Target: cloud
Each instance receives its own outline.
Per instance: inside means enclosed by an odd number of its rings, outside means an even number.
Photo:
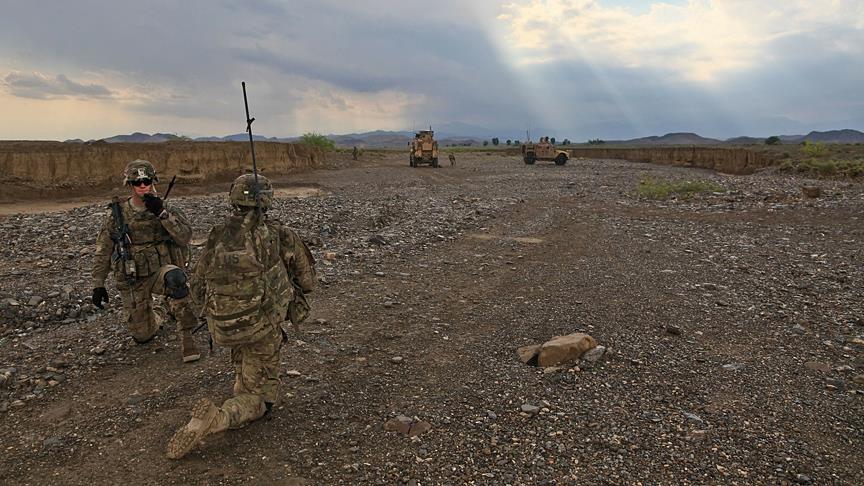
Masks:
[[[0,19],[0,104],[18,106],[30,99],[21,115],[45,118],[64,105],[68,112],[91,109],[101,116],[86,119],[91,130],[100,124],[108,136],[119,126],[138,126],[136,130],[220,135],[242,131],[244,119],[240,81],[247,81],[252,111],[261,134],[284,137],[310,131],[337,133],[461,122],[486,128],[502,137],[523,137],[526,126],[551,128],[559,139],[618,138],[687,130],[718,137],[755,133],[770,134],[784,127],[823,127],[853,121],[861,126],[864,44],[864,3],[859,0],[670,0],[640,3],[636,0],[471,0],[442,0],[432,9],[424,2],[405,0],[348,3],[338,0],[247,0],[196,0],[159,2],[83,0],[9,3]],[[75,123],[60,124],[59,138],[78,138]],[[11,122],[0,120],[0,133],[11,133]]]
[[[509,38],[525,63],[572,60],[662,71],[690,81],[713,82],[730,73],[740,72],[770,61],[774,54],[766,49],[773,41],[786,36],[810,33],[834,40],[826,49],[861,55],[864,51],[861,28],[864,15],[864,3],[859,0],[805,1],[770,0],[755,2],[747,0],[693,0],[680,4],[655,2],[646,13],[637,13],[621,7],[607,7],[602,0],[531,0],[508,5],[499,19],[509,26]],[[850,28],[851,19],[858,23]]]
[[[112,96],[113,92],[104,86],[92,83],[84,84],[73,81],[63,74],[58,74],[54,77],[38,72],[28,73],[12,72],[3,77],[3,84],[11,95],[20,97],[38,99],[79,98],[108,98]]]

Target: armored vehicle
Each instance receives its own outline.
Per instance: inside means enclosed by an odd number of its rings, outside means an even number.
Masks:
[[[434,131],[430,130],[423,130],[416,132],[415,136],[410,145],[410,151],[409,162],[411,167],[416,167],[422,164],[429,164],[434,167],[439,167],[438,158],[438,143],[433,138]]]
[[[549,139],[549,137],[541,137],[537,143],[529,141],[521,146],[524,164],[533,165],[537,160],[544,161],[554,161],[556,165],[564,165],[568,160],[569,156],[566,151],[556,149]]]

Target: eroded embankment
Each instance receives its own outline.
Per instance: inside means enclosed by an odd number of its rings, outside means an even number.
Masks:
[[[113,144],[103,143],[79,144],[56,142],[23,142],[0,142],[0,202],[25,199],[56,198],[58,189],[74,189],[77,194],[106,189],[120,184],[122,171],[126,163],[135,159],[146,159],[153,163],[164,184],[175,174],[181,183],[204,183],[229,178],[251,168],[251,154],[247,142],[172,142],[153,144],[139,144],[131,143]],[[322,165],[326,158],[322,151],[305,145],[268,142],[257,142],[255,146],[258,168],[263,173],[271,176]]]
[[[667,165],[695,167],[715,170],[719,172],[738,175],[751,174],[757,170],[777,164],[777,155],[772,153],[739,148],[703,147],[690,146],[684,147],[602,148],[574,148],[569,150],[572,157],[581,157],[595,159],[616,159]]]

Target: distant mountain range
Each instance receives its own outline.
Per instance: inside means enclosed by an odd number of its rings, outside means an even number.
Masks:
[[[605,140],[603,144],[628,145],[715,145],[724,144],[733,145],[764,144],[765,138],[742,136],[722,140],[703,137],[694,133],[683,132],[625,140]],[[413,131],[387,131],[377,130],[369,132],[326,136],[340,147],[391,148],[406,147],[413,137]],[[129,135],[118,135],[100,140],[107,143],[157,143],[175,141],[206,141],[210,142],[247,141],[249,136],[245,133],[234,134],[222,137],[203,137],[193,138],[165,133],[148,134],[137,132]],[[784,135],[778,136],[783,144],[796,144],[805,141],[831,143],[864,143],[864,132],[851,129],[825,131],[812,131],[806,135]],[[436,138],[441,146],[477,146],[494,137],[479,138],[475,135],[461,135],[450,130],[458,130],[460,126],[448,126],[448,129],[436,130]],[[300,137],[291,137],[283,138],[255,135],[254,140],[261,141],[290,143],[299,141]],[[84,143],[83,139],[65,140],[70,143]],[[470,131],[468,124],[463,129]],[[501,136],[501,145],[506,142]],[[558,142],[566,140],[562,137]]]

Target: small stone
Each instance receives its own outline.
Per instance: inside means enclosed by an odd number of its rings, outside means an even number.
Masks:
[[[391,431],[401,433],[407,435],[410,431],[412,422],[412,418],[402,415],[400,415],[395,418],[391,419],[385,423],[383,427],[385,431]]]
[[[742,363],[735,362],[731,363],[722,365],[722,369],[729,371],[737,371],[744,368],[745,365]]]
[[[54,449],[62,447],[64,444],[62,437],[51,437],[44,440],[42,445],[43,449]]]
[[[34,307],[38,306],[40,304],[44,301],[43,297],[34,295],[29,299],[28,304],[29,306]]]
[[[399,356],[395,356],[391,358],[391,362],[396,364],[404,362],[403,361],[403,357]]]
[[[581,359],[586,362],[591,363],[595,363],[602,359],[607,352],[607,348],[603,346],[597,346],[590,350],[583,355]]]
[[[559,371],[563,368],[556,366],[550,366],[552,367],[547,367],[543,369],[543,373],[546,374],[551,374]]]
[[[536,366],[537,362],[537,357],[542,346],[541,344],[537,344],[533,345],[524,346],[520,347],[516,350],[520,360],[524,363],[529,365]]]
[[[431,424],[425,421],[421,420],[413,423],[410,428],[408,435],[411,437],[415,437],[423,434],[431,430],[432,428]]]
[[[796,481],[800,484],[810,484],[812,483],[812,479],[808,476],[804,474],[797,474],[796,477]]]
[[[860,385],[864,385],[864,374],[860,374],[858,375],[857,375],[852,378],[852,382]]]
[[[8,411],[9,407],[9,403],[5,401],[1,402],[0,403],[0,413],[4,413]]]
[[[805,368],[812,370],[821,372],[826,373],[831,370],[831,366],[825,363],[812,361],[809,361],[804,363]]]
[[[11,402],[10,407],[15,408],[20,408],[25,406],[26,404],[27,403],[20,399],[18,399]]]
[[[135,395],[130,395],[126,400],[126,405],[136,405],[140,403],[146,399],[146,395],[138,394],[133,394]]]
[[[533,415],[538,414],[540,410],[540,407],[528,404],[524,404],[520,407],[522,412],[527,413]]]
[[[300,372],[297,370],[290,370],[286,372],[285,373],[286,376],[297,377],[301,376],[301,372]]]
[[[385,273],[383,272],[377,271],[379,272],[375,272],[374,275],[380,277],[384,277],[385,275]]]
[[[799,335],[804,335],[807,333],[807,329],[801,325],[799,324],[795,324],[792,328],[792,333]]]
[[[700,425],[704,425],[704,420],[696,414],[686,412],[682,415],[687,419],[688,422],[694,423]]]
[[[383,246],[388,244],[386,240],[383,236],[379,235],[374,235],[370,237],[369,236],[368,241],[371,243]]]
[[[324,260],[330,261],[334,261],[338,258],[336,253],[331,251],[326,251],[328,252],[324,252],[323,256]]]
[[[90,350],[90,353],[94,355],[101,355],[105,353],[105,348],[101,346],[96,346]]]
[[[667,325],[665,329],[665,333],[675,336],[680,336],[682,333],[681,328],[673,325]]]
[[[497,418],[497,414],[490,410],[487,410],[486,413],[487,418],[488,418],[491,420],[496,420]]]

